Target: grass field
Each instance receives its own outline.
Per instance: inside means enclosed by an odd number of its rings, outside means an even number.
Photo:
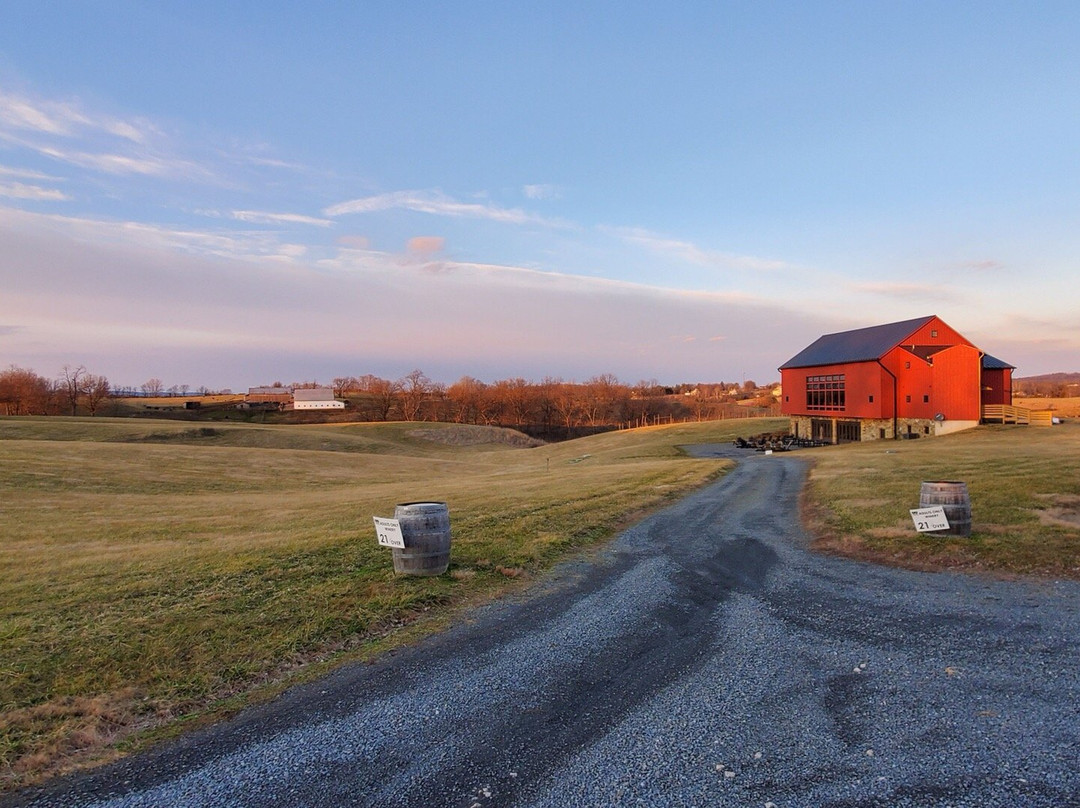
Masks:
[[[1016,397],[1013,403],[1017,406],[1037,410],[1050,409],[1058,416],[1068,418],[1080,417],[1080,396],[1062,398],[1042,397]]]
[[[787,426],[781,419],[728,421],[615,432],[551,446],[524,449],[518,433],[475,427],[428,424],[269,426],[116,419],[0,418],[0,789],[24,784],[54,772],[104,759],[259,699],[343,661],[370,656],[462,618],[466,608],[531,578],[558,560],[592,547],[621,526],[723,471],[723,462],[689,459],[675,448],[686,443],[717,442]],[[893,564],[1080,578],[1080,422],[1054,427],[994,426],[934,439],[856,444],[800,452],[812,465],[805,510],[821,550]],[[395,503],[420,499],[448,501],[453,525],[453,558],[449,574],[432,579],[393,576],[389,551],[375,544],[372,515],[392,515]],[[966,540],[916,535],[907,510],[918,505],[920,482],[935,479],[964,480],[972,495],[973,535]]]
[[[1080,579],[1080,423],[1072,421],[1055,427],[990,426],[930,440],[854,444],[815,450],[806,508],[818,549],[854,557],[915,568],[932,569],[948,568],[1004,574],[1014,573]],[[972,509],[972,534],[970,538],[945,538],[916,534],[907,509],[919,507],[920,486],[923,480],[953,480],[967,483]]]
[[[521,448],[520,434],[477,427],[424,424],[373,424],[283,427],[91,418],[2,418],[0,427],[0,785],[10,788],[56,771],[111,756],[199,719],[225,712],[341,661],[378,652],[456,619],[465,607],[502,591],[611,534],[621,525],[723,471],[723,462],[689,459],[675,448],[682,443],[732,440],[734,436],[776,428],[780,421],[731,421],[623,431],[540,448]],[[421,499],[447,501],[452,515],[453,557],[450,573],[436,578],[394,577],[389,551],[375,544],[372,515],[392,516],[395,503]]]

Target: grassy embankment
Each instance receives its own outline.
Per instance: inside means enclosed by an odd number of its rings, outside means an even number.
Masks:
[[[114,754],[204,717],[220,714],[340,662],[379,652],[451,622],[466,606],[493,596],[566,556],[596,543],[633,518],[720,473],[723,462],[687,459],[677,444],[721,440],[777,427],[781,422],[745,420],[633,430],[531,449],[515,448],[497,430],[424,424],[268,427],[106,419],[6,418],[0,426],[0,790]],[[437,578],[394,577],[389,550],[376,545],[371,516],[392,516],[394,503],[422,499],[447,500],[454,527],[451,573]]]
[[[1080,579],[1080,422],[1069,422],[1055,427],[989,426],[936,439],[855,444],[816,450],[807,495],[807,511],[818,549],[858,558],[921,569],[956,569]],[[916,534],[907,509],[919,507],[920,483],[925,480],[953,480],[967,483],[972,509],[972,534],[969,539]]]

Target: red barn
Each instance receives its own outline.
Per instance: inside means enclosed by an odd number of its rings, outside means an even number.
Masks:
[[[781,412],[791,418],[792,431],[796,436],[838,442],[943,434],[978,425],[984,404],[1011,404],[1011,365],[986,354],[936,316],[922,318],[822,336],[780,367],[783,395]]]

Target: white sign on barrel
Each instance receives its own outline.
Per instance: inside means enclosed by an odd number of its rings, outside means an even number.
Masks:
[[[948,530],[950,526],[943,506],[936,506],[909,510],[917,532],[927,532]]]
[[[379,545],[395,548],[404,549],[405,545],[399,520],[386,518],[374,517],[374,522]]]

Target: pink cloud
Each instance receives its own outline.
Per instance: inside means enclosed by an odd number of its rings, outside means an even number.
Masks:
[[[409,253],[424,255],[428,255],[440,252],[444,249],[445,240],[443,237],[433,236],[418,236],[412,238],[408,241],[407,248]]]

